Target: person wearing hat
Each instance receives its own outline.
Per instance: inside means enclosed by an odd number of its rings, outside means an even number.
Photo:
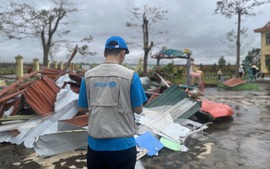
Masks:
[[[244,73],[243,65],[240,65],[238,71],[240,79],[241,77],[242,79],[242,77]]]
[[[78,104],[80,112],[88,111],[88,140],[87,163],[88,169],[134,169],[135,167],[137,151],[136,150],[136,144],[134,136],[136,127],[134,113],[140,114],[142,111],[143,103],[147,101],[139,76],[134,71],[124,67],[121,65],[125,59],[125,55],[130,53],[124,39],[118,36],[112,36],[106,41],[105,46],[104,55],[106,59],[103,63],[85,73],[84,78],[81,83]]]
[[[256,65],[252,65],[251,68],[254,80],[256,80],[257,72],[258,74],[259,70]]]

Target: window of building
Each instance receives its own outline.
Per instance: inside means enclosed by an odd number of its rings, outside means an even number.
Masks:
[[[270,44],[270,33],[266,33],[266,44]]]
[[[269,73],[270,69],[270,55],[266,55],[265,58],[265,64],[266,68],[268,71]]]

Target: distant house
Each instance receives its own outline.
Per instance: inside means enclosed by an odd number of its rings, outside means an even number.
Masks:
[[[268,22],[264,27],[260,28],[254,30],[254,32],[259,33],[261,33],[261,71],[266,73],[267,72],[269,73],[270,70],[267,68],[266,64],[266,60],[270,60],[270,22]]]

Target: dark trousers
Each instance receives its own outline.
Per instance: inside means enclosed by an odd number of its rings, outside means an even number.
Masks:
[[[242,78],[243,73],[241,72],[239,72],[239,77]]]
[[[96,151],[92,150],[88,145],[87,158],[87,168],[90,169],[133,169],[135,168],[136,160],[136,153],[137,155],[136,147],[133,147],[129,149],[118,151]]]

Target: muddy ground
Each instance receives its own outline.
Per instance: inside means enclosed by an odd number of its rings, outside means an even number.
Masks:
[[[233,91],[219,90],[216,88],[206,88],[204,98],[228,104],[234,109],[234,115],[229,118],[224,118],[217,120],[206,129],[201,137],[197,138],[190,138],[186,140],[186,145],[189,149],[189,152],[175,152],[165,148],[160,151],[158,156],[150,157],[145,156],[140,160],[145,169],[222,169],[270,169],[270,83],[259,83],[260,91]],[[0,169],[51,169],[86,168],[85,150],[80,150],[72,151],[46,158],[37,157],[33,149],[27,149],[22,145],[0,144]]]

